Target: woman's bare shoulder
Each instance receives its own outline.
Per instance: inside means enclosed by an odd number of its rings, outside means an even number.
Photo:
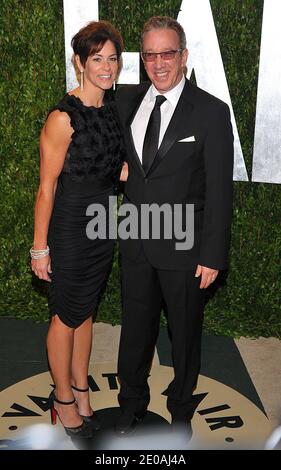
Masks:
[[[46,121],[46,124],[51,125],[57,125],[61,126],[66,125],[70,125],[70,118],[67,112],[58,110],[59,109],[54,109],[49,115]]]
[[[69,136],[70,137],[73,132],[73,130],[70,124],[70,119],[69,115],[65,112],[57,110],[55,110],[50,113],[42,130],[42,134],[46,136],[55,137],[61,135],[65,137]]]

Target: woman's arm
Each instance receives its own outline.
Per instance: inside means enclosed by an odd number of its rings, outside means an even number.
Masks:
[[[37,194],[35,206],[34,239],[33,250],[42,250],[47,248],[47,238],[50,219],[52,212],[57,181],[62,169],[68,147],[70,143],[73,130],[70,125],[70,121],[69,117],[66,113],[56,110],[50,114],[42,130],[40,138],[40,182]],[[51,272],[50,262],[50,258],[48,255],[40,259],[32,259],[32,269],[39,278],[49,281],[51,280],[47,272]]]

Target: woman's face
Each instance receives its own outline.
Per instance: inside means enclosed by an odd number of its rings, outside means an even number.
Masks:
[[[115,79],[116,79],[119,65],[115,45],[109,40],[107,40],[104,45],[102,49],[98,52],[88,57],[84,67],[84,84],[88,81],[94,86],[99,89],[106,90],[111,88]]]

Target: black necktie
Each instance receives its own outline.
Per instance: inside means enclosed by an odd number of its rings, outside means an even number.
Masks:
[[[145,173],[147,173],[151,166],[158,150],[159,135],[160,131],[161,115],[160,107],[166,100],[165,96],[161,95],[157,95],[155,104],[150,116],[144,139],[142,158],[142,165]]]

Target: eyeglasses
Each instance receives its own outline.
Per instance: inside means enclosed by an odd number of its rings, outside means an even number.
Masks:
[[[145,62],[152,62],[156,61],[158,55],[160,55],[162,60],[170,60],[174,59],[177,52],[182,52],[183,49],[178,49],[176,50],[171,50],[155,53],[157,52],[142,52],[142,57]]]

